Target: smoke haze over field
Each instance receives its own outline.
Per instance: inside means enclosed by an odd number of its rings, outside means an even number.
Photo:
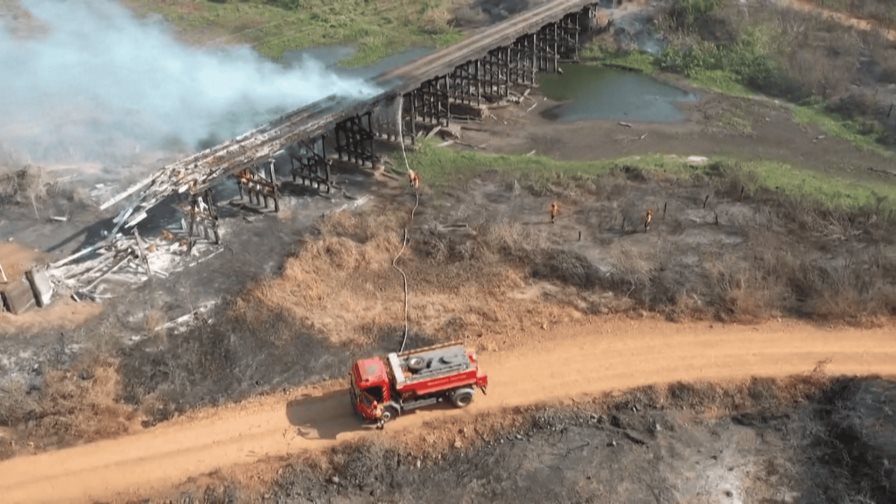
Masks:
[[[36,26],[26,37],[14,34],[12,25],[0,26],[0,144],[38,162],[97,162],[113,164],[131,162],[147,151],[191,151],[206,143],[226,140],[289,110],[330,94],[358,95],[373,92],[363,81],[340,77],[309,59],[290,69],[264,59],[248,47],[202,48],[187,46],[179,41],[159,18],[140,19],[112,0],[21,0]]]

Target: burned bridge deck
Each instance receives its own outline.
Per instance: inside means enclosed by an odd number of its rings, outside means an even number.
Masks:
[[[292,145],[310,141],[336,128],[338,137],[339,125],[409,93],[420,98],[411,102],[411,113],[425,118],[449,114],[449,100],[459,98],[458,93],[471,88],[471,79],[476,78],[477,96],[481,95],[483,84],[499,90],[505,95],[513,82],[510,68],[516,60],[516,74],[529,73],[524,82],[533,82],[534,71],[556,69],[558,40],[562,39],[563,20],[597,4],[599,0],[555,0],[479,31],[461,42],[376,77],[373,81],[382,91],[374,96],[358,99],[330,96],[294,111],[230,141],[203,151],[165,167],[154,175],[139,182],[100,206],[104,210],[138,193],[136,198],[116,219],[117,227],[131,227],[144,218],[148,210],[173,194],[196,193],[203,190],[219,178],[267,160]],[[364,135],[356,135],[347,140],[349,153],[354,149],[364,151],[372,140]],[[578,42],[578,24],[571,28],[576,46]],[[354,156],[367,162],[368,156]],[[456,82],[452,88],[448,83],[452,78]]]

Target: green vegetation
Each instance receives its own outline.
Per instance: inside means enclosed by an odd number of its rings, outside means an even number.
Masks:
[[[576,161],[561,161],[541,155],[507,155],[482,153],[477,151],[438,147],[430,142],[423,142],[418,149],[408,153],[408,160],[412,168],[419,171],[429,184],[439,185],[463,177],[491,170],[510,172],[531,178],[543,180],[566,177],[575,177],[605,174],[627,164],[635,165],[657,171],[665,171],[679,175],[686,173],[686,163],[671,157],[657,155],[639,156],[614,160]]]
[[[655,57],[649,53],[634,51],[621,51],[609,49],[597,42],[589,45],[583,49],[580,56],[585,61],[596,62],[606,66],[638,71],[648,74],[654,73],[657,69]]]
[[[799,123],[814,125],[829,135],[846,140],[856,145],[886,157],[894,157],[896,154],[878,144],[870,134],[860,125],[853,121],[841,118],[828,112],[819,104],[810,105],[790,105],[795,120]]]
[[[866,45],[844,43],[828,48],[836,40],[853,40],[847,28],[803,15],[799,24],[802,28],[793,34],[785,30],[786,20],[798,14],[770,9],[751,12],[749,23],[745,21],[739,8],[732,2],[721,0],[676,0],[657,21],[670,42],[658,57],[638,52],[626,52],[597,43],[585,51],[585,57],[605,65],[653,73],[662,71],[684,75],[697,86],[724,94],[743,97],[755,96],[757,92],[796,103],[791,108],[795,121],[816,126],[831,136],[846,140],[862,148],[889,157],[895,154],[880,144],[896,142],[896,132],[887,132],[887,120],[882,119],[876,93],[866,90],[855,91],[851,83],[858,79],[855,61],[869,49],[885,80],[896,74],[896,68],[890,69],[896,54],[876,39],[866,41]],[[842,39],[831,34],[843,35]]]
[[[829,134],[849,141],[860,147],[885,155],[893,153],[880,147],[880,143],[896,144],[893,127],[881,114],[881,107],[888,104],[879,100],[875,86],[886,87],[892,81],[891,68],[896,54],[885,40],[876,34],[856,32],[848,26],[788,10],[765,9],[752,11],[748,22],[734,3],[717,0],[678,0],[659,23],[673,41],[655,63],[663,70],[686,75],[700,85],[735,95],[743,95],[752,90],[798,104],[793,110],[796,121],[814,124]],[[855,61],[864,57],[871,61],[865,66],[879,69],[878,74],[855,65]],[[853,87],[855,81],[875,82],[866,89]],[[800,26],[797,31],[787,26]]]
[[[814,0],[814,3],[824,8],[849,14],[857,17],[876,21],[885,27],[896,28],[896,4],[891,0]]]
[[[139,13],[159,13],[192,42],[207,43],[249,43],[262,54],[275,59],[280,58],[284,52],[303,48],[345,44],[358,47],[358,52],[343,64],[351,66],[366,65],[410,47],[439,47],[458,42],[463,35],[450,25],[451,13],[442,0],[384,0],[373,2],[362,0],[217,0],[188,0],[173,2],[158,0],[124,0]]]
[[[748,135],[753,133],[752,123],[749,119],[743,116],[740,112],[728,111],[723,111],[718,120],[719,123],[729,130],[742,134]]]
[[[728,158],[716,158],[702,166],[690,166],[684,157],[658,155],[636,156],[610,160],[580,161],[562,161],[539,155],[497,155],[468,150],[438,147],[431,142],[423,142],[418,149],[408,153],[408,160],[412,168],[420,172],[427,184],[437,186],[485,171],[494,171],[512,174],[540,183],[562,182],[609,174],[632,168],[662,176],[681,178],[701,175],[713,176],[725,171],[738,173],[749,189],[768,189],[812,202],[826,208],[847,210],[868,207],[882,207],[896,212],[896,184],[882,184],[842,178],[792,166],[785,163],[759,160],[746,161]]]

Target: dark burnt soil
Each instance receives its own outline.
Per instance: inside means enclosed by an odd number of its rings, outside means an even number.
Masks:
[[[420,502],[653,502],[674,503],[763,502],[771,503],[864,502],[887,503],[896,499],[896,471],[891,461],[896,457],[896,383],[875,379],[844,378],[822,383],[811,377],[777,382],[758,378],[739,388],[682,384],[636,390],[610,400],[580,402],[570,407],[541,407],[490,418],[476,417],[476,424],[431,426],[431,430],[391,444],[387,438],[341,446],[323,455],[307,455],[283,463],[267,484],[245,484],[248,467],[239,474],[212,474],[200,484],[188,484],[168,498],[147,502]]]
[[[866,323],[894,313],[896,261],[891,222],[816,211],[769,193],[751,193],[739,202],[739,178],[722,167],[707,177],[681,181],[653,177],[633,166],[602,178],[520,183],[497,174],[484,174],[455,189],[424,196],[402,264],[413,284],[411,346],[451,339],[477,338],[477,343],[496,350],[524,344],[529,329],[605,313],[655,311],[674,319],[701,318],[748,321],[784,315]],[[323,199],[299,200],[294,204],[310,206],[300,217],[281,228],[269,217],[251,222],[232,217],[228,226],[240,226],[250,239],[232,240],[225,252],[191,270],[125,293],[108,305],[106,316],[80,328],[2,341],[12,359],[1,362],[9,372],[2,392],[3,425],[11,427],[19,448],[31,441],[37,451],[123,432],[106,402],[72,400],[89,394],[96,368],[113,366],[119,379],[101,394],[116,399],[119,417],[149,426],[192,408],[238,400],[259,393],[340,377],[353,359],[400,346],[402,293],[398,276],[391,267],[406,209],[394,206],[404,187],[391,183],[366,188],[375,198],[340,226],[316,222],[313,212],[336,205]],[[182,330],[154,330],[161,323],[209,301],[218,301],[213,309]],[[667,216],[658,215],[650,231],[621,229],[622,217],[636,223],[645,204],[658,209],[668,202]],[[555,225],[549,224],[545,210],[552,199],[560,199],[563,214]],[[59,369],[70,372],[79,393],[47,377]],[[466,223],[471,232],[439,231],[444,225]],[[294,247],[295,254],[284,259],[273,252]],[[335,316],[349,325],[332,324]]]
[[[418,329],[411,336],[415,346],[440,339],[486,336],[497,345],[525,343],[503,337],[584,314],[654,310],[674,319],[693,317],[748,321],[783,315],[865,323],[894,312],[896,301],[896,256],[892,223],[868,214],[845,215],[817,212],[771,193],[749,194],[740,202],[738,178],[723,166],[712,176],[677,182],[653,178],[633,166],[603,179],[569,178],[541,185],[487,173],[435,194],[426,188],[405,263],[416,289],[441,293],[446,278],[459,273],[448,296],[434,296],[413,311]],[[285,200],[281,216],[259,216],[231,211],[225,219],[225,251],[195,267],[124,292],[104,305],[104,315],[75,328],[49,320],[47,328],[32,332],[0,327],[0,427],[11,427],[20,448],[33,441],[37,450],[121,433],[119,425],[107,433],[91,428],[91,438],[64,427],[99,421],[93,404],[71,400],[81,396],[48,385],[47,376],[57,370],[86,378],[73,382],[86,393],[93,385],[91,369],[113,365],[121,381],[106,393],[146,425],[165,420],[177,412],[339,376],[353,357],[399,346],[401,314],[365,326],[360,341],[340,341],[301,313],[353,313],[354,306],[334,305],[328,296],[310,304],[270,306],[237,301],[245,289],[279,275],[288,256],[321,239],[320,215],[358,200],[298,193]],[[496,152],[538,152],[568,159],[591,159],[650,152],[752,155],[796,161],[801,165],[846,176],[885,178],[864,168],[885,167],[882,160],[836,139],[814,140],[819,132],[793,124],[784,109],[773,104],[710,96],[698,104],[685,124],[620,126],[613,122],[562,125],[539,118],[539,107],[527,114],[527,105],[494,111],[498,117],[473,126],[485,131],[464,131],[464,140]],[[32,246],[69,251],[100,232],[75,211],[69,224],[29,218],[30,198],[2,207],[0,234],[30,237]],[[354,197],[372,195],[358,224],[388,244],[400,242],[399,217],[384,226],[373,216],[405,214],[408,193],[404,181],[382,183],[359,171],[347,171],[338,176]],[[372,282],[360,293],[389,309],[402,306],[398,279],[388,266],[395,249],[382,250],[383,283]],[[359,260],[355,268],[319,281],[334,292],[344,291],[355,273],[367,273],[371,266]],[[185,330],[157,331],[158,326],[213,303],[213,308]],[[622,218],[636,224],[648,206],[658,211],[649,233],[621,229]],[[517,275],[497,288],[479,285],[506,277],[480,275],[483,266]],[[562,216],[555,226],[547,222],[547,207],[551,200],[560,200]],[[371,246],[354,235],[330,234],[351,249]],[[549,312],[513,312],[525,299]],[[473,234],[442,230],[442,226],[466,222]],[[461,296],[489,303],[451,304]],[[362,320],[366,310],[349,318]],[[668,204],[666,217],[657,210]],[[426,311],[441,302],[438,312]],[[65,407],[56,406],[61,393]]]

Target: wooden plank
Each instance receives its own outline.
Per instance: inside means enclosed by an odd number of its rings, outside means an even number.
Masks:
[[[35,307],[37,303],[35,299],[31,288],[27,281],[23,278],[21,281],[12,283],[5,288],[2,294],[3,299],[6,306],[9,311],[14,314],[22,314]]]

